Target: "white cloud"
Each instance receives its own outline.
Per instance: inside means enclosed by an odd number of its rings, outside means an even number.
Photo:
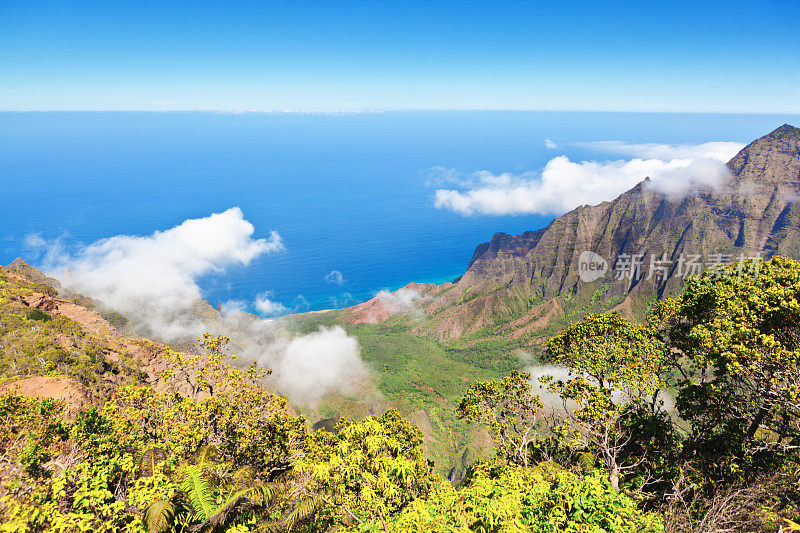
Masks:
[[[346,306],[354,300],[353,295],[349,292],[344,292],[337,296],[329,296],[328,300],[333,308],[340,308]]]
[[[266,291],[257,295],[254,304],[256,309],[262,316],[271,317],[287,313],[287,308],[279,302],[274,301],[270,299],[272,295],[271,291]]]
[[[464,215],[483,214],[495,215],[542,214],[561,214],[581,205],[598,203],[613,199],[634,186],[646,177],[650,177],[653,190],[673,196],[681,196],[700,188],[716,189],[723,185],[728,176],[728,170],[724,163],[743,147],[739,143],[707,143],[700,145],[668,145],[646,144],[633,145],[611,141],[590,144],[596,149],[641,156],[628,160],[574,162],[562,155],[551,159],[541,173],[528,172],[520,174],[505,173],[497,175],[486,171],[473,172],[467,182],[474,182],[474,186],[462,190],[452,189],[438,189],[435,194],[435,207],[456,211]],[[448,170],[446,176],[451,177],[454,171]]]
[[[333,270],[324,276],[324,280],[329,283],[334,284],[341,286],[345,283],[345,280],[342,273],[337,270]]]
[[[660,159],[664,160],[677,159],[690,159],[707,158],[717,160],[724,163],[728,161],[745,146],[741,143],[729,142],[711,142],[700,144],[670,144],[648,143],[627,143],[620,141],[596,141],[573,143],[578,146],[601,152],[646,159]]]
[[[273,231],[268,239],[253,238],[254,229],[237,207],[204,218],[188,220],[173,228],[146,236],[116,236],[80,247],[74,253],[67,253],[61,241],[48,243],[36,235],[28,238],[29,245],[45,252],[44,269],[54,273],[68,289],[94,298],[129,318],[141,334],[158,337],[166,341],[192,341],[205,332],[230,336],[233,351],[245,361],[259,361],[263,366],[274,369],[274,385],[295,402],[313,401],[331,392],[348,392],[367,375],[356,339],[347,335],[343,328],[323,329],[305,336],[291,337],[276,321],[259,319],[245,311],[249,304],[242,300],[232,300],[222,304],[219,316],[202,303],[198,279],[210,273],[221,273],[231,265],[246,265],[259,256],[284,250],[280,236]],[[254,305],[263,315],[271,316],[286,313],[286,306],[270,299],[269,291],[256,295]],[[298,294],[297,306],[308,305],[307,300]]]
[[[385,309],[390,313],[394,314],[412,311],[416,308],[418,303],[422,298],[422,294],[415,289],[404,288],[394,292],[390,292],[385,290],[380,291],[376,296]]]
[[[321,328],[316,332],[286,341],[277,352],[264,357],[261,361],[271,367],[280,389],[295,401],[306,403],[315,401],[332,391],[346,392],[354,390],[359,380],[367,375],[366,367],[360,357],[360,348],[356,339],[348,335],[341,326],[330,328]]]
[[[193,305],[202,298],[197,280],[204,275],[223,272],[228,266],[248,264],[258,256],[283,250],[281,239],[277,232],[271,232],[269,239],[253,238],[254,226],[244,218],[240,209],[235,207],[203,218],[190,219],[175,227],[146,236],[121,235],[100,240],[80,248],[74,253],[68,253],[58,242],[48,248],[43,267],[61,280],[66,288],[93,297],[124,314],[136,317],[146,329],[166,340],[172,340],[196,333],[198,325],[187,314]]]
[[[544,139],[544,144],[547,149],[556,149],[558,146],[555,142],[548,138]]]
[[[247,301],[239,299],[225,301],[221,304],[219,309],[222,314],[228,316],[238,313],[246,312],[247,306]]]
[[[681,166],[666,168],[660,173],[655,175],[654,179],[648,184],[649,188],[675,199],[681,198],[695,191],[702,190],[720,190],[731,175],[725,163],[709,158],[690,159],[686,166]]]

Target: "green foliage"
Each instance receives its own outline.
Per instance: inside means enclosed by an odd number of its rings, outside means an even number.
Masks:
[[[15,457],[26,473],[14,482],[19,488],[5,494],[0,501],[0,517],[18,530],[53,530],[142,531],[143,526],[152,531],[164,531],[164,527],[203,530],[255,524],[260,513],[267,513],[268,494],[264,480],[291,469],[304,452],[306,435],[304,420],[291,412],[284,399],[266,392],[257,383],[262,374],[252,368],[244,373],[225,364],[222,352],[225,339],[205,338],[203,345],[210,355],[196,362],[198,379],[215,394],[202,400],[158,393],[147,387],[125,388],[101,410],[93,408],[80,413],[71,424],[60,419],[61,406],[51,400],[29,400],[12,394],[0,397],[1,442],[7,456]],[[232,474],[239,467],[257,472],[245,477]]]
[[[121,330],[127,325],[128,321],[123,315],[115,311],[107,311],[102,313],[101,312],[101,316],[116,328]]]
[[[311,432],[283,398],[265,391],[258,382],[266,371],[233,369],[225,355],[226,338],[206,336],[200,340],[202,355],[174,354],[176,366],[186,370],[192,390],[186,397],[142,386],[124,387],[105,406],[82,411],[71,422],[61,419],[61,405],[49,400],[32,400],[9,394],[0,396],[0,453],[9,467],[0,468],[0,531],[328,531],[461,531],[606,532],[663,531],[662,509],[672,531],[710,525],[731,530],[734,517],[742,530],[766,531],[799,512],[800,500],[800,264],[782,257],[763,263],[758,276],[740,276],[752,263],[714,271],[691,280],[683,297],[656,304],[647,324],[630,324],[617,314],[592,315],[554,335],[546,345],[542,361],[564,368],[567,378],[543,377],[543,381],[561,401],[561,409],[547,409],[533,392],[530,374],[513,370],[506,375],[455,355],[470,346],[449,346],[408,336],[400,326],[360,326],[352,328],[368,346],[382,388],[412,408],[424,407],[431,422],[443,426],[450,416],[487,427],[497,451],[494,461],[474,463],[460,488],[435,475],[420,430],[391,409],[381,416],[341,421],[333,432]],[[74,356],[87,371],[105,363],[106,346],[87,337],[68,351],[57,339],[72,326],[59,317],[41,321],[9,307],[0,307],[0,340],[8,353],[58,355],[68,369]],[[663,401],[665,388],[673,393],[681,420],[667,412]],[[0,289],[11,300],[22,288],[6,283]],[[419,386],[420,394],[405,396],[409,383]],[[457,410],[446,407],[460,397]]]
[[[29,320],[33,320],[46,321],[51,319],[52,317],[44,311],[37,309],[32,309],[27,312],[26,315]]]
[[[53,457],[50,448],[53,443],[63,440],[67,437],[66,428],[61,419],[61,406],[53,400],[27,398],[6,393],[0,396],[0,446],[0,452],[7,455],[16,453],[17,460],[26,474],[32,477],[40,477],[48,475],[48,471],[42,467]]]
[[[652,513],[644,513],[638,510],[633,500],[616,492],[600,472],[581,476],[550,463],[541,463],[533,468],[525,468],[484,463],[475,467],[471,473],[467,485],[461,492],[468,510],[474,517],[474,522],[469,526],[472,531],[495,532],[527,531],[540,533],[551,532],[652,532],[663,531],[663,526],[658,516]]]
[[[468,511],[466,503],[459,493],[451,484],[439,479],[432,487],[427,497],[415,499],[388,523],[382,523],[368,522],[359,526],[358,530],[365,531],[387,530],[394,532],[412,532],[425,533],[429,532],[444,533],[465,533],[471,531],[469,527],[474,521],[473,515]]]
[[[409,382],[430,387],[453,404],[457,403],[465,391],[467,382],[501,375],[497,369],[487,370],[477,367],[474,354],[460,358],[457,351],[448,349],[439,343],[410,334],[400,328],[381,325],[360,325],[347,329],[358,338],[366,362],[370,363],[376,368],[386,368],[378,376],[380,389],[386,394],[393,398],[409,394]],[[494,354],[494,350],[484,348],[481,353],[485,355]],[[424,394],[424,390],[420,389],[420,394]]]
[[[430,490],[433,480],[425,455],[421,431],[404,420],[396,411],[387,411],[382,417],[372,416],[358,422],[342,422],[336,435],[325,432],[316,433],[310,443],[309,453],[299,470],[311,479],[303,491],[311,496],[306,500],[320,502],[320,510],[315,518],[314,527],[324,529],[337,524],[352,525],[373,520],[384,522],[403,509],[414,499],[425,497]]]
[[[422,411],[430,422],[427,446],[428,457],[435,462],[437,471],[445,476],[455,467],[456,471],[462,470],[461,460],[467,449],[470,456],[479,453],[474,431],[456,415],[456,406],[471,382],[500,377],[519,363],[515,355],[500,356],[503,350],[499,343],[492,342],[461,348],[452,348],[409,332],[404,325],[347,325],[348,333],[357,337],[363,359],[372,368],[377,387],[393,408],[404,414]],[[325,401],[320,407],[323,417],[352,418],[366,416],[362,402],[345,398]],[[315,318],[312,323],[315,328],[322,318]]]
[[[551,338],[547,344],[544,361],[565,365],[571,372],[587,375],[599,388],[622,390],[630,397],[641,398],[649,396],[663,385],[659,380],[659,373],[665,366],[666,347],[648,327],[629,323],[616,312],[608,314],[587,314],[582,322],[573,325]]]
[[[528,466],[530,449],[537,436],[535,427],[539,410],[543,407],[539,398],[530,392],[530,373],[514,371],[500,381],[485,381],[471,385],[459,404],[458,413],[469,422],[485,424],[491,432],[498,454],[513,463]]]
[[[23,300],[35,292],[56,296],[50,286],[42,286],[0,274],[0,378],[11,379],[33,375],[66,375],[77,379],[84,385],[106,395],[111,387],[108,381],[99,378],[103,373],[110,372],[133,383],[142,381],[138,367],[123,361],[124,357],[112,361],[107,358],[108,347],[105,342],[96,336],[83,330],[79,324],[61,315],[52,315],[39,309],[24,308]]]
[[[26,399],[15,395],[0,396],[0,427],[4,454],[26,464],[38,464],[39,473],[25,473],[10,485],[6,479],[0,501],[2,531],[194,531],[324,531],[334,527],[356,531],[659,531],[657,518],[638,511],[631,500],[612,491],[600,473],[580,475],[547,464],[528,468],[492,463],[474,467],[464,488],[457,490],[434,474],[426,458],[422,432],[393,411],[359,421],[342,421],[334,433],[318,432],[309,436],[302,418],[292,414],[284,400],[259,388],[255,368],[242,373],[223,363],[222,351],[226,339],[206,338],[203,344],[210,354],[200,359],[182,361],[197,368],[198,391],[214,392],[201,400],[159,393],[145,387],[127,387],[102,409],[85,409],[71,423],[62,420],[57,402]],[[462,404],[464,416],[483,421],[494,408],[499,434],[514,435],[499,417],[513,411],[537,412],[539,400],[526,395],[529,376],[516,372],[498,384],[472,387]]]
[[[747,262],[714,271],[688,280],[686,292],[678,299],[660,303],[653,318],[661,322],[665,337],[685,356],[677,404],[681,417],[690,422],[694,430],[687,443],[687,448],[705,459],[700,463],[704,475],[716,480],[733,481],[778,468],[800,441],[800,344],[797,333],[800,326],[800,263],[784,257],[776,257],[762,264]]]
[[[613,487],[619,491],[621,475],[626,474],[640,485],[658,479],[663,481],[665,463],[656,459],[672,452],[676,442],[671,422],[664,409],[660,394],[665,385],[663,378],[672,366],[666,346],[650,327],[629,323],[616,312],[602,315],[588,314],[585,319],[551,338],[547,344],[544,361],[565,365],[572,377],[564,381],[546,375],[540,380],[564,401],[565,417],[551,429],[568,445],[577,450],[584,450],[603,460]]]
[[[426,499],[416,499],[387,525],[368,523],[361,526],[361,531],[387,530],[391,531],[442,532],[500,532],[573,533],[594,532],[639,533],[664,531],[662,522],[658,514],[639,511],[633,500],[614,491],[601,474],[581,476],[551,463],[541,463],[531,468],[484,462],[474,465],[465,486],[458,491],[448,484],[437,484]]]
[[[145,509],[142,519],[145,525],[148,533],[159,533],[169,531],[172,527],[176,518],[176,508],[175,503],[170,500],[158,500],[154,502]]]
[[[211,516],[216,506],[214,496],[208,484],[204,478],[202,470],[197,465],[188,465],[185,470],[181,488],[195,512],[196,518],[203,521]]]

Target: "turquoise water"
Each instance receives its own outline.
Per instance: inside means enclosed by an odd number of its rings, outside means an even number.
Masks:
[[[60,239],[68,248],[118,234],[144,235],[238,205],[263,238],[273,229],[281,234],[286,252],[261,256],[249,265],[200,280],[205,295],[212,303],[234,299],[252,300],[258,292],[272,291],[272,298],[297,311],[350,305],[367,299],[380,289],[395,289],[411,281],[446,281],[462,274],[476,246],[498,232],[517,233],[545,226],[553,216],[465,216],[434,208],[430,168],[439,166],[464,171],[520,172],[540,170],[550,158],[564,153],[575,161],[599,156],[568,144],[579,141],[620,140],[628,142],[699,143],[714,141],[748,142],[786,122],[798,122],[798,117],[753,115],[711,115],[502,112],[401,112],[335,115],[175,113],[0,113],[0,207],[4,216],[0,238],[0,260],[4,265],[20,255],[35,264],[43,259],[25,245],[25,237],[36,232],[46,239]],[[342,286],[324,280],[333,269],[343,273]],[[544,146],[546,137],[562,146],[555,151]]]

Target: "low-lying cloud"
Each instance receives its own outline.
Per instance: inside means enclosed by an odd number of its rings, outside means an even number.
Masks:
[[[337,270],[333,270],[324,276],[324,280],[328,283],[335,284],[340,286],[344,284],[345,280],[343,274]]]
[[[257,294],[254,304],[256,309],[261,316],[270,317],[279,316],[287,312],[287,308],[282,303],[271,300],[272,294],[271,290]]]
[[[313,401],[334,390],[344,392],[355,389],[360,379],[366,375],[366,370],[360,355],[360,348],[356,339],[348,335],[342,327],[337,326],[330,328],[322,328],[316,332],[286,341],[277,345],[276,353],[261,362],[270,364],[275,378],[282,388],[299,401]]]
[[[572,372],[565,366],[541,363],[530,353],[520,350],[516,354],[524,368],[530,375],[531,392],[540,398],[544,406],[563,416],[565,407],[569,409],[577,408],[578,404],[571,401],[565,403],[559,395],[551,391],[548,385],[539,381],[542,377],[549,376],[556,382],[566,382],[580,377],[591,382],[592,378],[588,374],[581,372]],[[674,398],[666,391],[661,390],[660,395],[660,400],[667,411],[675,414],[675,405]],[[623,398],[621,391],[614,391],[613,400],[618,401]]]
[[[271,299],[271,292],[265,291],[257,295],[251,304],[241,300],[225,302],[216,314],[203,300],[199,280],[210,274],[221,274],[229,267],[248,264],[257,257],[284,251],[279,233],[273,231],[268,238],[254,238],[254,226],[245,219],[240,209],[235,207],[207,217],[187,220],[175,227],[146,236],[121,235],[104,239],[69,250],[59,241],[49,243],[37,236],[29,236],[27,243],[42,253],[42,268],[56,276],[67,290],[88,296],[129,318],[136,333],[170,342],[192,341],[205,332],[230,336],[237,353],[248,361],[257,361],[274,371],[275,387],[295,401],[312,402],[331,392],[349,392],[353,383],[368,375],[361,359],[357,341],[340,328],[322,329],[312,334],[293,338],[272,320],[265,320],[244,311],[252,305],[263,317],[275,317],[288,311],[284,305]]]
[[[562,214],[581,205],[592,205],[613,199],[648,177],[652,180],[648,185],[654,191],[674,197],[681,197],[698,190],[716,190],[723,186],[730,175],[725,163],[744,146],[738,143],[717,142],[694,145],[630,144],[614,141],[601,141],[592,143],[580,143],[582,147],[618,155],[634,156],[632,159],[574,162],[564,155],[552,158],[541,172],[508,173],[496,174],[486,171],[464,174],[451,169],[433,169],[441,175],[439,180],[457,184],[457,188],[440,189],[435,192],[435,206],[465,215],[483,214],[487,215]],[[546,139],[546,147],[555,149],[558,145]]]
[[[394,292],[390,292],[385,290],[379,291],[376,296],[379,301],[388,313],[392,314],[405,313],[416,309],[423,296],[421,292],[414,289],[407,288],[403,288]]]
[[[731,142],[711,142],[699,144],[671,144],[649,143],[627,143],[620,141],[596,141],[594,142],[578,142],[573,145],[605,153],[614,154],[636,158],[669,160],[674,159],[696,159],[707,158],[725,162],[729,160],[745,146],[741,143]]]
[[[126,315],[134,316],[152,333],[168,341],[186,336],[188,329],[198,332],[185,315],[202,296],[197,280],[206,275],[223,272],[233,265],[247,265],[254,259],[265,254],[281,252],[284,248],[278,232],[272,232],[268,238],[253,238],[254,226],[244,218],[240,208],[232,208],[206,217],[187,220],[175,227],[146,236],[121,235],[99,240],[70,252],[57,243],[49,244],[29,239],[29,243],[43,247],[46,252],[43,268],[52,273],[70,290],[98,299],[108,306]]]

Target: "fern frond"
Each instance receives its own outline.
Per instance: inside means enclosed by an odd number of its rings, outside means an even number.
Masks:
[[[247,515],[252,511],[262,506],[244,495],[238,494],[232,496],[222,505],[215,509],[214,513],[208,517],[201,523],[194,526],[189,530],[194,533],[196,532],[215,531],[229,525],[232,520],[240,519]]]
[[[797,523],[791,520],[787,519],[782,519],[788,524],[784,527],[783,527],[782,531],[789,532],[800,532],[800,524]]]
[[[175,518],[176,510],[174,503],[170,500],[159,500],[150,504],[145,510],[143,516],[143,521],[147,528],[148,533],[165,533],[169,531]]]
[[[218,450],[215,446],[211,445],[206,445],[199,448],[194,457],[194,463],[201,466],[206,464],[218,462],[219,458],[219,454]]]
[[[251,483],[255,477],[255,472],[253,468],[249,466],[244,466],[233,472],[233,477],[234,483],[238,486],[246,485]]]
[[[592,453],[586,452],[578,453],[577,462],[583,472],[588,472],[593,471],[596,463],[596,459]]]
[[[250,486],[246,486],[235,492],[228,498],[228,502],[237,498],[242,497],[246,498],[252,502],[254,506],[265,506],[272,501],[274,501],[278,495],[282,493],[282,487],[272,484],[265,483],[259,480],[253,482]]]
[[[157,447],[151,447],[146,450],[139,459],[139,464],[140,476],[145,477],[152,476],[156,470],[157,464],[167,460],[167,454],[164,449]]]
[[[297,524],[309,518],[315,514],[319,506],[319,501],[312,497],[307,497],[299,502],[298,504],[286,518],[286,524],[287,530],[291,530]]]
[[[203,477],[201,469],[195,465],[186,466],[186,469],[183,480],[181,484],[181,488],[186,495],[190,504],[201,519],[205,520],[210,517],[213,513],[215,505],[215,498],[208,484]]]

